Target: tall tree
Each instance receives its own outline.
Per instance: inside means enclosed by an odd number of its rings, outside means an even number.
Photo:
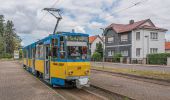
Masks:
[[[96,44],[96,48],[95,52],[97,52],[101,54],[101,57],[103,57],[103,47],[101,42],[97,43]]]
[[[3,44],[4,41],[4,37],[3,39],[4,33],[4,16],[2,15],[0,15],[0,54],[2,54],[4,50],[4,42]]]
[[[4,34],[4,16],[2,15],[0,15],[0,34],[2,38]]]
[[[6,48],[7,53],[11,53],[9,54],[13,53],[13,51],[19,47],[21,42],[21,40],[17,34],[15,32],[14,26],[13,22],[8,20],[6,24],[5,32],[5,36]]]
[[[0,15],[0,57],[3,57],[5,55],[12,55],[14,51],[14,50],[18,49],[21,45],[21,40],[19,36],[15,33],[14,25],[12,21],[8,20],[5,24],[4,16],[2,15]]]

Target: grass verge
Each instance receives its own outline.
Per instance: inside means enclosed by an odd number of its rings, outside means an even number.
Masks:
[[[140,76],[151,78],[159,79],[168,80],[170,81],[170,71],[169,73],[167,72],[155,71],[141,70],[129,69],[121,68],[117,68],[105,67],[104,69],[101,67],[92,66],[92,69],[102,70],[106,71],[119,73],[128,74]]]

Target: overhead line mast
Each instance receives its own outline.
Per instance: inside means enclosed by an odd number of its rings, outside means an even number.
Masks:
[[[57,31],[57,30],[59,23],[62,18],[61,14],[60,13],[61,10],[60,9],[52,8],[46,8],[42,9],[47,11],[57,19],[57,20],[53,33],[54,35]],[[57,16],[53,13],[57,12],[58,16]]]

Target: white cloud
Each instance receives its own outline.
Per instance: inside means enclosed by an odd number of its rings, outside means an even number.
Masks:
[[[103,28],[105,26],[101,23],[97,22],[92,22],[87,26],[91,29],[96,29]]]
[[[84,27],[80,26],[77,26],[73,29],[75,29],[75,32],[85,33]]]
[[[23,33],[28,33],[32,35],[33,39],[41,38],[48,35],[50,33],[52,33],[56,22],[56,19],[52,16],[44,11],[42,11],[43,8],[48,7],[49,7],[58,1],[58,3],[53,7],[61,8],[63,8],[62,9],[64,13],[62,13],[63,17],[63,18],[60,23],[58,29],[60,31],[70,31],[73,29],[77,30],[76,31],[85,33],[89,30],[94,31],[91,33],[98,33],[98,28],[103,27],[105,27],[110,24],[114,22],[115,23],[128,23],[130,19],[134,19],[135,21],[150,18],[153,22],[157,26],[165,28],[170,29],[170,5],[170,1],[168,0],[149,0],[139,5],[129,9],[125,10],[124,9],[128,7],[141,0],[26,0],[28,1],[22,0],[1,0],[0,13],[5,15],[6,19],[10,19],[14,22],[16,29],[17,32],[22,34]],[[39,21],[45,14],[45,16],[43,19],[40,24]],[[166,37],[170,38],[166,34]]]

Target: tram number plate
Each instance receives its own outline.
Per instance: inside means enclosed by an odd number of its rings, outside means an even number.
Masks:
[[[53,63],[53,65],[60,66],[64,66],[64,63]]]

